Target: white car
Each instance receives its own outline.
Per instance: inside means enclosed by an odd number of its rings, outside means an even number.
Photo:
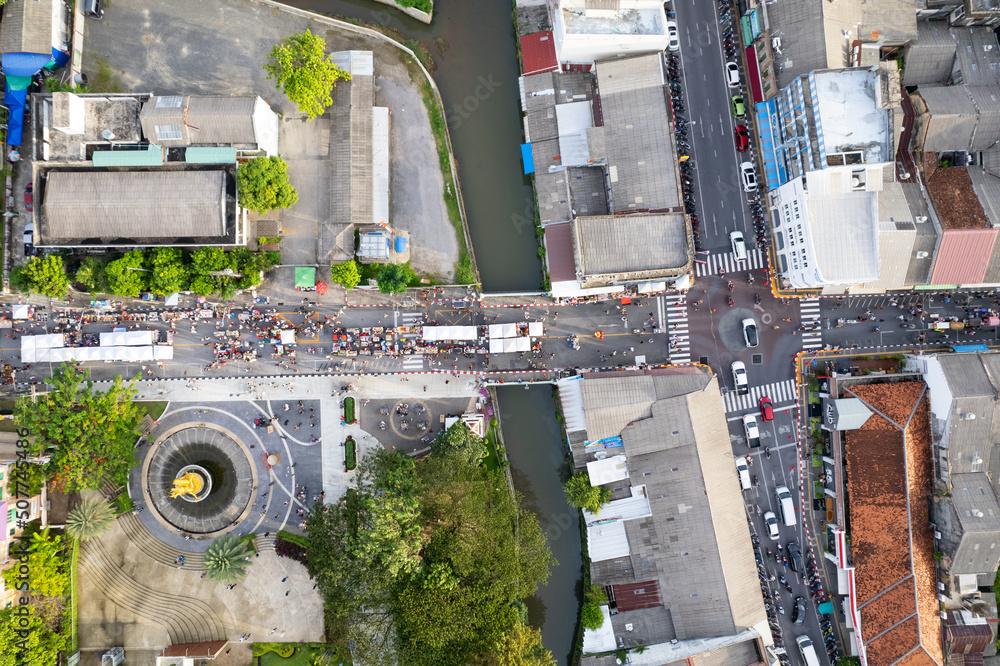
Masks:
[[[736,466],[740,483],[742,490],[749,490],[751,487],[751,482],[748,464],[747,463],[744,457],[741,456],[736,458]]]
[[[774,540],[778,540],[779,536],[778,523],[777,519],[774,513],[770,511],[763,514],[764,522],[770,539]]]
[[[740,361],[734,361],[731,366],[731,369],[736,390],[739,395],[745,395],[749,393],[748,382],[748,377],[744,363]]]
[[[735,261],[743,261],[747,260],[748,256],[743,234],[739,231],[734,231],[730,233],[731,246]]]
[[[680,46],[678,29],[676,23],[673,21],[667,21],[666,25],[668,33],[668,49],[673,52],[679,51]]]
[[[740,166],[740,173],[744,191],[747,192],[752,192],[757,190],[757,181],[752,162],[743,162]]]
[[[751,414],[743,416],[743,423],[748,445],[752,448],[759,446],[760,432],[755,416]]]
[[[755,320],[751,318],[742,319],[742,325],[745,343],[750,348],[754,348],[758,346],[759,342],[757,328]]]
[[[738,87],[740,83],[739,68],[735,62],[729,62],[725,64],[726,74],[726,78],[727,82],[730,87]]]

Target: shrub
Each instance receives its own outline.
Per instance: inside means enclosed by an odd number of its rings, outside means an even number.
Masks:
[[[344,401],[344,417],[345,423],[350,424],[356,423],[355,412],[355,402],[353,397],[347,396]]]
[[[295,560],[303,564],[307,563],[307,552],[306,548],[299,544],[290,542],[279,536],[275,542],[275,548],[276,554],[280,557],[284,557]]]
[[[356,469],[356,441],[352,438],[348,437],[345,443],[345,465],[348,471]]]

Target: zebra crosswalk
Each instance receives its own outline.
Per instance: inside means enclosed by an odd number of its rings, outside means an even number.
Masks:
[[[408,311],[401,313],[400,317],[402,321],[400,325],[403,326],[412,326],[417,325],[424,315],[420,312],[413,312]]]
[[[706,276],[717,275],[720,269],[728,273],[763,268],[766,263],[762,252],[758,249],[748,250],[748,257],[746,261],[736,261],[731,252],[709,255],[705,259],[706,263],[696,263],[695,276]]]
[[[667,309],[667,319],[670,348],[669,354],[671,362],[675,364],[691,362],[690,342],[690,336],[688,318],[688,309],[686,300],[682,297],[675,300],[668,300]]]
[[[816,298],[799,299],[801,323],[808,327],[811,324],[819,324],[820,316],[820,299]],[[801,333],[803,349],[805,350],[821,348],[823,346],[822,337],[822,330],[818,325],[816,330],[804,331]]]
[[[424,369],[424,359],[422,355],[416,356],[409,356],[404,359],[401,364],[404,371],[419,371]]]
[[[785,381],[751,387],[748,395],[739,395],[733,392],[728,392],[723,396],[726,413],[744,411],[752,408],[757,409],[760,398],[765,396],[769,397],[775,407],[796,401],[796,388],[794,378]]]

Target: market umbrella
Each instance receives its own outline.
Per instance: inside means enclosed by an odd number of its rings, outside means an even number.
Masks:
[[[317,291],[320,295],[325,294],[328,288],[324,282],[320,281],[316,283],[316,287]]]

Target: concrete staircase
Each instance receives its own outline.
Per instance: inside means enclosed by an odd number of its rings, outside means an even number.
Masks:
[[[125,534],[136,547],[148,557],[159,563],[171,566],[178,566],[174,563],[182,555],[185,559],[185,569],[200,571],[206,570],[203,554],[185,551],[165,544],[150,533],[142,522],[134,512],[129,512],[119,517],[118,522]]]
[[[183,596],[180,590],[175,594],[168,594],[150,588],[135,581],[121,569],[121,563],[111,556],[99,540],[81,543],[79,562],[81,578],[85,578],[98,589],[101,595],[119,607],[121,616],[132,616],[164,627],[172,644],[226,639],[225,623],[212,606],[199,598]]]

